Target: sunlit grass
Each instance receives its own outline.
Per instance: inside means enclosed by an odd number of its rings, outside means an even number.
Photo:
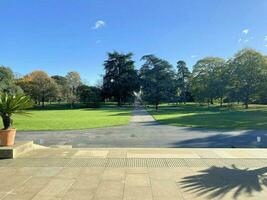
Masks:
[[[191,104],[169,105],[161,105],[160,109],[157,111],[153,108],[148,108],[148,110],[159,123],[178,126],[193,127],[213,128],[228,129],[267,129],[267,105],[250,105],[248,109],[244,109],[242,105],[236,105],[231,107],[227,107],[211,106],[211,107],[195,104]]]
[[[114,126],[128,124],[131,114],[132,109],[129,107],[119,108],[115,106],[111,107],[98,108],[92,109],[93,108],[84,109],[69,109],[49,110],[51,109],[43,110],[33,110],[29,111],[29,115],[27,116],[14,115],[13,118],[14,122],[13,126],[19,130],[63,130],[84,129]]]

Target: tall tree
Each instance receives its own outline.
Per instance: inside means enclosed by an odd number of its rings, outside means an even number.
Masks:
[[[114,51],[115,52],[109,53],[108,54],[108,58],[104,63],[105,70],[105,74],[103,78],[103,92],[105,97],[108,98],[112,98],[114,97],[118,104],[118,106],[121,106],[122,102],[126,102],[127,101],[132,97],[134,96],[134,92],[139,90],[139,86],[137,70],[135,70],[134,63],[132,59],[132,53],[129,53],[125,54]]]
[[[14,74],[10,68],[9,67],[1,66],[0,64],[0,94],[1,92],[13,94],[20,93],[22,93],[22,89],[14,83],[16,82]]]
[[[213,103],[213,99],[218,98],[220,97],[222,100],[223,92],[223,87],[226,87],[226,85],[221,84],[221,80],[223,68],[225,66],[225,62],[222,58],[214,57],[207,57],[197,61],[197,62],[193,67],[191,90],[195,98],[199,101],[207,101],[209,105],[209,103]]]
[[[42,104],[43,108],[44,106],[45,101],[49,101],[50,100],[55,99],[56,96],[58,92],[58,88],[56,82],[52,79],[50,78],[46,72],[42,71],[33,71],[33,72],[25,76],[19,80],[18,80],[17,84],[20,85],[24,92],[33,98],[37,103]]]
[[[57,75],[52,76],[50,77],[55,81],[58,86],[58,88],[57,101],[59,102],[67,100],[67,97],[70,89],[69,88],[68,82],[66,77]]]
[[[143,65],[140,70],[141,84],[142,99],[146,101],[155,105],[156,109],[158,109],[158,105],[162,102],[168,102],[172,101],[176,94],[175,79],[175,74],[172,67],[168,62],[153,55],[144,55],[141,60],[146,61]]]
[[[66,74],[67,83],[69,88],[69,92],[67,94],[67,99],[69,103],[70,101],[71,107],[72,109],[76,100],[77,102],[78,98],[77,89],[81,84],[81,80],[80,75],[78,72],[71,71],[73,72],[68,72],[67,76]]]
[[[242,99],[246,109],[247,107],[248,109],[248,105],[251,100],[253,100],[259,91],[262,87],[262,83],[266,83],[266,73],[267,69],[266,60],[265,56],[258,52],[252,49],[244,49],[240,51],[230,60],[230,65],[233,71],[234,80],[233,84],[235,88],[237,88],[238,93]]]
[[[89,107],[98,107],[100,106],[101,98],[101,89],[94,86],[82,85],[80,85],[77,90],[78,95],[79,97],[79,101],[84,103]]]
[[[180,97],[181,101],[185,103],[189,98],[189,81],[191,74],[189,70],[186,65],[186,62],[182,60],[181,60],[177,62],[177,82],[180,93]]]

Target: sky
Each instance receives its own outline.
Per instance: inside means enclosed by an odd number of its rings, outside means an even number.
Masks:
[[[177,60],[184,60],[190,69],[197,60],[207,56],[218,56],[226,59],[231,57],[239,50],[246,47],[254,48],[267,55],[267,0],[130,0],[6,0],[0,0],[0,65],[9,66],[13,71],[24,75],[34,70],[42,70],[47,71],[49,75],[65,75],[69,71],[76,71],[80,73],[83,80],[90,84],[95,84],[104,72],[103,63],[107,57],[107,53],[115,50],[123,53],[132,52],[138,69],[142,65],[141,56],[148,54],[153,54],[169,61],[175,67]]]

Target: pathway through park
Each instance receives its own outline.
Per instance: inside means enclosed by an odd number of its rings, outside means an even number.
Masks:
[[[48,146],[55,145],[71,145],[75,148],[96,147],[127,147],[131,148],[158,147],[226,147],[230,148],[233,147],[267,147],[267,132],[259,130],[212,130],[200,128],[181,127],[162,125],[156,122],[150,114],[143,108],[139,107],[133,111],[133,115],[128,125],[94,129],[62,131],[46,131],[18,132],[17,136],[17,140],[32,140],[36,143]],[[261,139],[260,143],[257,141],[257,137]]]

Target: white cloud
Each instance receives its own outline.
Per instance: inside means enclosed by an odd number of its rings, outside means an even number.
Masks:
[[[197,55],[191,55],[191,58],[195,58],[199,56]]]
[[[250,36],[249,31],[250,33],[250,29],[244,29],[243,31],[242,29],[242,34],[238,40],[239,43],[247,43],[254,39],[254,37],[252,36]]]
[[[94,27],[93,25],[92,29],[98,29],[103,27],[107,24],[103,21],[101,20],[97,20],[99,21],[96,21]]]
[[[250,30],[249,29],[245,29],[241,32],[246,35],[248,34]]]

